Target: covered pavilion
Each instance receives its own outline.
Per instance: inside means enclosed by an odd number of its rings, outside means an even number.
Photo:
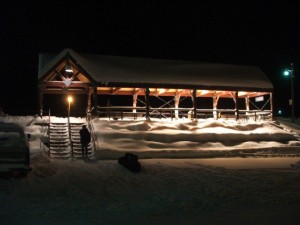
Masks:
[[[124,117],[129,116],[136,118],[140,116],[148,119],[155,116],[165,116],[176,118],[183,116],[194,118],[211,116],[216,119],[226,115],[238,119],[244,117],[262,115],[272,119],[273,106],[272,101],[273,85],[259,67],[226,64],[204,63],[191,61],[156,59],[113,56],[78,53],[71,49],[65,49],[58,54],[40,54],[39,59],[38,87],[39,93],[39,111],[42,116],[44,112],[43,103],[45,95],[57,94],[68,95],[85,95],[87,99],[86,113],[88,114]],[[121,106],[116,105],[112,106],[108,103],[104,106],[99,105],[99,99],[106,96],[131,96],[132,100]],[[218,104],[220,99],[232,99],[234,108],[220,108]],[[209,108],[202,106],[200,98],[210,99],[212,104]],[[156,108],[151,105],[154,98],[162,99],[162,104]],[[181,101],[186,98],[190,99],[190,106],[182,107]]]

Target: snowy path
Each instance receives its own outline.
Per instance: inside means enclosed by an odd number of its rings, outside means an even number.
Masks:
[[[228,169],[290,169],[292,164],[294,164],[300,161],[300,157],[278,157],[256,158],[242,158],[237,157],[233,158],[222,158],[200,159],[165,159],[161,160],[166,164],[176,167],[196,167],[200,165],[206,166],[210,166]],[[157,159],[149,159],[140,161],[153,162],[160,161]]]
[[[199,220],[206,218],[202,224],[238,224],[245,219],[233,212],[238,211],[242,215],[250,217],[248,221],[253,221],[252,215],[248,213],[260,208],[261,220],[267,219],[272,224],[276,224],[279,215],[278,208],[283,207],[282,215],[290,217],[283,220],[289,222],[289,218],[293,218],[294,208],[300,204],[300,171],[292,169],[284,163],[297,162],[298,158],[285,158],[259,159],[241,159],[243,164],[239,166],[236,158],[227,160],[233,164],[230,169],[223,168],[232,165],[223,159],[193,159],[189,160],[165,159],[153,159],[141,160],[143,171],[139,174],[133,174],[121,166],[114,160],[97,161],[86,163],[80,160],[72,161],[49,160],[43,157],[35,157],[32,162],[33,170],[26,179],[16,180],[0,180],[0,193],[1,207],[0,216],[2,224],[129,224],[199,224]],[[251,164],[261,165],[262,169],[249,169]],[[245,167],[247,161],[251,163]]]
[[[117,122],[95,121],[95,127],[99,134],[99,143],[123,148],[119,154],[124,154],[128,149],[142,151],[148,147],[153,151],[164,149],[171,137],[177,151],[187,154],[181,147],[183,146],[194,147],[194,151],[188,152],[192,158],[207,146],[206,158],[198,159],[141,159],[142,169],[141,174],[133,174],[118,164],[116,160],[99,160],[86,163],[81,160],[52,160],[44,155],[47,149],[40,141],[45,132],[42,126],[36,125],[26,127],[26,132],[31,134],[30,145],[32,170],[26,179],[0,179],[0,224],[43,224],[47,225],[74,224],[120,224],[129,225],[142,224],[146,225],[153,224],[157,225],[196,224],[215,225],[234,224],[298,224],[300,220],[300,170],[291,168],[289,164],[294,164],[299,161],[299,157],[286,157],[290,155],[297,156],[299,148],[299,141],[295,141],[293,135],[282,129],[258,123],[240,124],[216,121],[201,121],[197,124],[186,122],[181,123],[159,122],[148,123],[138,121],[129,123]],[[280,138],[275,142],[248,141],[240,144],[233,143],[229,146],[252,151],[251,158],[211,158],[216,153],[212,150],[223,152],[226,156],[227,148],[222,142],[203,143],[197,140],[197,135],[207,135],[211,139],[218,131],[221,136],[225,131],[229,140],[233,135],[243,135],[244,140],[249,140],[254,137],[260,137],[270,140],[270,134]],[[140,133],[140,138],[147,137],[146,133],[154,134],[161,132],[160,138],[149,141],[145,139],[138,141],[131,139],[117,138],[114,133],[126,135]],[[181,140],[176,142],[178,133],[192,133],[193,140],[188,143]],[[256,146],[267,147],[263,154],[252,149]],[[22,117],[19,123],[26,126],[31,119]],[[266,153],[268,157],[263,158],[258,157]],[[171,156],[175,156],[174,152],[167,152]],[[282,141],[289,137],[291,141]],[[105,140],[103,134],[104,129],[106,133]],[[276,151],[278,146],[282,152]],[[238,150],[234,156],[239,156]],[[12,120],[17,118],[6,118]]]

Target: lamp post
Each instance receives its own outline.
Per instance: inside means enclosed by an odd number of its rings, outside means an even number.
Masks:
[[[295,109],[294,92],[294,72],[293,63],[291,63],[291,68],[289,69],[285,69],[284,71],[284,75],[286,76],[290,76],[291,78],[291,99],[290,103],[291,107],[291,115],[292,121],[293,123],[295,119],[295,115],[294,113]]]
[[[71,104],[73,101],[72,95],[71,97],[70,94],[67,98],[68,104],[68,126],[69,136],[70,142],[71,152],[70,150],[71,154],[71,159],[73,159],[73,146],[71,133],[70,120],[70,116]]]
[[[68,117],[70,117],[71,104],[73,101],[73,100],[72,96],[68,96],[67,100],[68,102]]]

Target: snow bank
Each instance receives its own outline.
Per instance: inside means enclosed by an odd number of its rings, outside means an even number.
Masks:
[[[293,159],[286,160],[281,158],[259,160],[253,158],[251,165],[247,159],[182,159],[178,160],[170,159],[149,159],[141,160],[142,170],[139,174],[132,173],[118,164],[116,160],[100,160],[88,163],[81,160],[70,161],[54,160],[40,156],[33,159],[32,170],[26,179],[16,180],[0,180],[1,220],[2,224],[146,224],[199,224],[203,219],[200,215],[208,215],[212,212],[220,212],[219,216],[224,219],[229,212],[235,212],[238,223],[234,223],[228,218],[226,223],[216,223],[220,224],[241,224],[245,224],[243,216],[236,212],[241,209],[245,212],[254,208],[261,210],[268,206],[271,212],[269,216],[273,215],[273,206],[291,210],[294,203],[299,202],[299,171],[288,168]],[[179,215],[181,219],[188,218],[194,223],[176,222]],[[216,224],[213,216],[208,220],[213,222],[204,224]],[[241,164],[248,169],[236,170]],[[255,217],[256,224],[265,224]],[[275,161],[283,167],[276,166]],[[249,169],[252,164],[257,166]],[[253,218],[253,213],[248,217]],[[227,166],[232,167],[226,170]],[[292,211],[289,215],[293,215]]]
[[[14,123],[18,124],[24,128],[27,126],[31,125],[35,120],[36,118],[32,116],[11,116],[5,115],[7,116],[0,116],[0,122],[10,123]]]
[[[232,120],[225,120],[201,119],[197,121],[185,120],[170,120],[166,119],[146,121],[148,120],[129,120],[119,121],[96,118],[92,120],[92,127],[95,135],[97,151],[95,156],[99,159],[116,159],[128,152],[132,152],[136,154],[141,158],[203,158],[218,157],[241,156],[250,156],[283,155],[296,156],[300,155],[300,143],[294,133],[284,129],[272,122],[243,122]],[[4,122],[15,122],[25,127],[25,133],[31,134],[29,142],[32,155],[36,154],[40,150],[47,152],[47,147],[43,144],[48,142],[47,124],[49,121],[49,117],[14,117],[6,116],[0,118]],[[51,117],[51,122],[66,123],[67,118]],[[86,123],[85,118],[79,118],[71,117],[71,122]]]
[[[279,148],[285,155],[289,153],[296,154],[289,149],[299,149],[299,141],[292,135],[280,128],[267,123],[258,123],[240,124],[235,122],[217,121],[180,122],[176,121],[112,121],[93,119],[93,126],[97,134],[98,143],[101,148],[98,154],[114,157],[127,151],[134,150],[149,158],[160,155],[165,152],[166,156],[197,157],[200,151],[203,157],[217,156],[217,152],[221,152],[223,157],[227,154],[227,158],[201,159],[141,159],[142,173],[134,174],[118,164],[116,160],[98,160],[87,162],[80,160],[63,160],[51,159],[45,155],[45,146],[40,142],[47,132],[47,126],[32,124],[25,127],[25,132],[31,134],[30,143],[32,170],[26,179],[0,179],[0,195],[1,207],[0,216],[2,224],[158,224],[242,224],[275,224],[292,224],[291,221],[299,221],[299,204],[300,200],[299,189],[299,158],[276,157]],[[254,156],[265,150],[270,152],[271,158],[237,158],[238,154],[252,153],[256,145],[257,149]],[[229,142],[234,140],[235,135],[248,136],[243,139],[250,140],[235,145]],[[217,142],[213,139],[222,135],[226,140]],[[202,137],[211,138],[212,142],[201,142]],[[279,140],[274,141],[272,135],[278,135]],[[21,117],[21,121],[31,121]],[[186,141],[188,133],[192,136]],[[261,141],[257,141],[254,137],[259,137]],[[104,146],[112,148],[104,150]],[[152,151],[144,150],[145,147]]]
[[[165,120],[153,121],[119,121],[94,119],[92,122],[97,139],[98,153],[98,158],[114,158],[118,157],[125,152],[134,152],[143,158],[160,157],[168,157],[172,158],[183,157],[209,157],[209,152],[212,156],[223,154],[231,150],[245,150],[260,151],[263,149],[275,149],[285,147],[289,147],[296,151],[300,150],[300,142],[295,136],[279,127],[267,122],[243,122],[220,120],[208,120],[188,121],[184,120],[176,121]]]

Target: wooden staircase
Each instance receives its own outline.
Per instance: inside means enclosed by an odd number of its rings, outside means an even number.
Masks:
[[[49,134],[50,146],[49,148],[50,152],[50,157],[53,158],[67,158],[71,157],[71,149],[69,135],[68,123],[62,123],[64,122],[60,123],[50,123],[50,130]]]
[[[87,123],[71,123],[68,126],[68,122],[57,122],[55,123],[51,122],[49,128],[50,126],[49,135],[50,145],[49,149],[50,153],[49,153],[51,158],[71,158],[69,157],[78,158],[82,158],[82,150],[80,140],[80,136],[79,132],[83,125]],[[93,155],[92,146],[92,142],[91,142],[88,147],[88,157],[92,157]]]
[[[70,131],[72,143],[73,149],[73,157],[78,158],[82,158],[82,150],[80,140],[80,136],[79,132],[82,127],[83,124],[84,126],[84,123],[70,123],[71,133]],[[92,150],[92,142],[91,142],[88,147],[88,156],[89,158],[93,155]]]

